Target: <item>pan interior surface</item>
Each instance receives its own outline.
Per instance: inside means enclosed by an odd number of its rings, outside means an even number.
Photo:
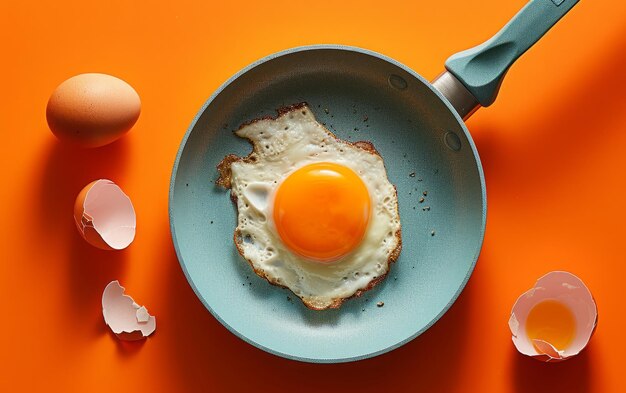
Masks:
[[[485,201],[483,177],[474,146],[460,120],[424,80],[392,60],[368,51],[335,47],[318,47],[285,52],[255,64],[229,81],[209,100],[192,125],[181,147],[174,169],[170,193],[170,220],[178,258],[195,292],[215,317],[234,333],[251,344],[277,355],[304,361],[332,363],[362,359],[386,352],[408,342],[432,325],[450,306],[463,288],[472,271],[482,243],[485,223]],[[397,187],[402,228],[403,251],[385,280],[359,298],[349,300],[338,310],[310,311],[288,290],[273,286],[257,276],[238,253],[232,240],[237,214],[227,191],[215,186],[216,166],[227,154],[247,155],[251,149],[250,144],[232,134],[241,123],[263,116],[274,116],[278,107],[306,101],[318,120],[339,137],[349,141],[370,140],[383,157],[389,179]]]

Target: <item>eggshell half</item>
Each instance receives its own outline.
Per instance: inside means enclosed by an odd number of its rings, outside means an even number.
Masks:
[[[124,294],[125,288],[120,285],[118,280],[111,282],[105,287],[102,298],[103,315],[105,322],[120,339],[128,341],[134,341],[146,338],[154,332],[156,328],[156,318],[150,315],[145,307],[135,303],[132,297]]]
[[[128,83],[111,75],[96,73],[88,73],[74,76],[61,83],[54,91],[48,101],[46,112],[47,121],[51,130],[61,141],[84,147],[96,147],[108,144],[123,136],[137,122],[141,109],[141,102],[138,94]]]
[[[597,322],[597,308],[590,291],[578,277],[568,272],[562,271],[554,271],[545,275],[538,280],[533,288],[521,295],[514,304],[509,321],[509,325],[512,335],[513,342],[518,351],[523,354],[541,361],[550,362],[562,361],[576,355],[585,348],[595,329]],[[560,351],[549,343],[541,340],[531,340],[527,337],[525,325],[527,317],[532,308],[538,303],[548,299],[557,300],[570,309],[575,317],[576,325],[576,335],[569,346],[565,349]]]
[[[136,216],[132,203],[127,195],[111,180],[101,179],[88,184],[77,196],[74,207],[74,217],[76,225],[80,233],[86,241],[96,247],[106,250],[120,250],[125,248],[134,241],[136,226]]]

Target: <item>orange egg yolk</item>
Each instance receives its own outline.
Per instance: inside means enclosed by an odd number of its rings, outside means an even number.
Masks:
[[[370,197],[367,188],[359,176],[349,168],[338,164],[323,162],[305,166],[291,173],[280,185],[275,193],[273,216],[275,227],[284,244],[292,251],[309,259],[320,262],[333,262],[349,253],[359,245],[366,231],[370,214]]]
[[[528,315],[526,321],[526,333],[529,339],[537,339],[549,343],[558,350],[565,350],[573,340],[576,332],[576,325],[575,318],[571,310],[561,302],[554,300],[545,300],[533,306]]]

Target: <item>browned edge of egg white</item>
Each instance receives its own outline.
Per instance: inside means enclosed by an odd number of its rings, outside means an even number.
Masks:
[[[398,259],[402,248],[401,225],[394,235],[398,242],[396,247],[390,254],[387,261],[387,271],[375,279],[369,282],[367,286],[359,290],[349,297],[334,299],[332,303],[326,307],[317,307],[313,304],[298,296],[307,308],[318,311],[328,309],[338,309],[346,300],[362,296],[366,292],[373,288],[387,277],[392,264]],[[235,162],[254,163],[257,159],[255,154],[258,153],[256,145],[249,138],[241,137],[249,141],[252,146],[252,151],[246,156],[240,157],[234,154],[229,154],[216,166],[219,174],[216,184],[226,189],[231,189],[232,185],[232,178],[231,165]],[[260,117],[241,124],[235,132],[248,125],[264,120],[276,120],[280,117],[303,108],[308,108],[308,104],[304,102],[278,108],[276,117],[266,116]],[[287,286],[281,284],[273,281],[270,277],[266,276],[264,271],[256,268],[250,260],[244,256],[243,248],[241,247],[242,237],[237,227],[234,232],[234,243],[239,253],[248,263],[257,275],[267,280],[270,284],[290,290]],[[334,138],[337,142],[352,146],[383,158],[370,141],[357,141],[353,142],[342,140],[322,125],[329,137]],[[231,192],[231,200],[237,210],[237,197]],[[392,184],[398,201],[396,186]],[[396,203],[397,212],[399,217],[399,209]]]

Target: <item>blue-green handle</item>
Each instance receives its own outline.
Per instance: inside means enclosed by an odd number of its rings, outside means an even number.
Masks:
[[[531,0],[520,12],[492,38],[480,45],[453,55],[445,62],[446,69],[456,77],[474,96],[482,106],[489,106],[494,102],[505,74],[516,59],[531,47],[537,41],[579,1],[577,0]]]

